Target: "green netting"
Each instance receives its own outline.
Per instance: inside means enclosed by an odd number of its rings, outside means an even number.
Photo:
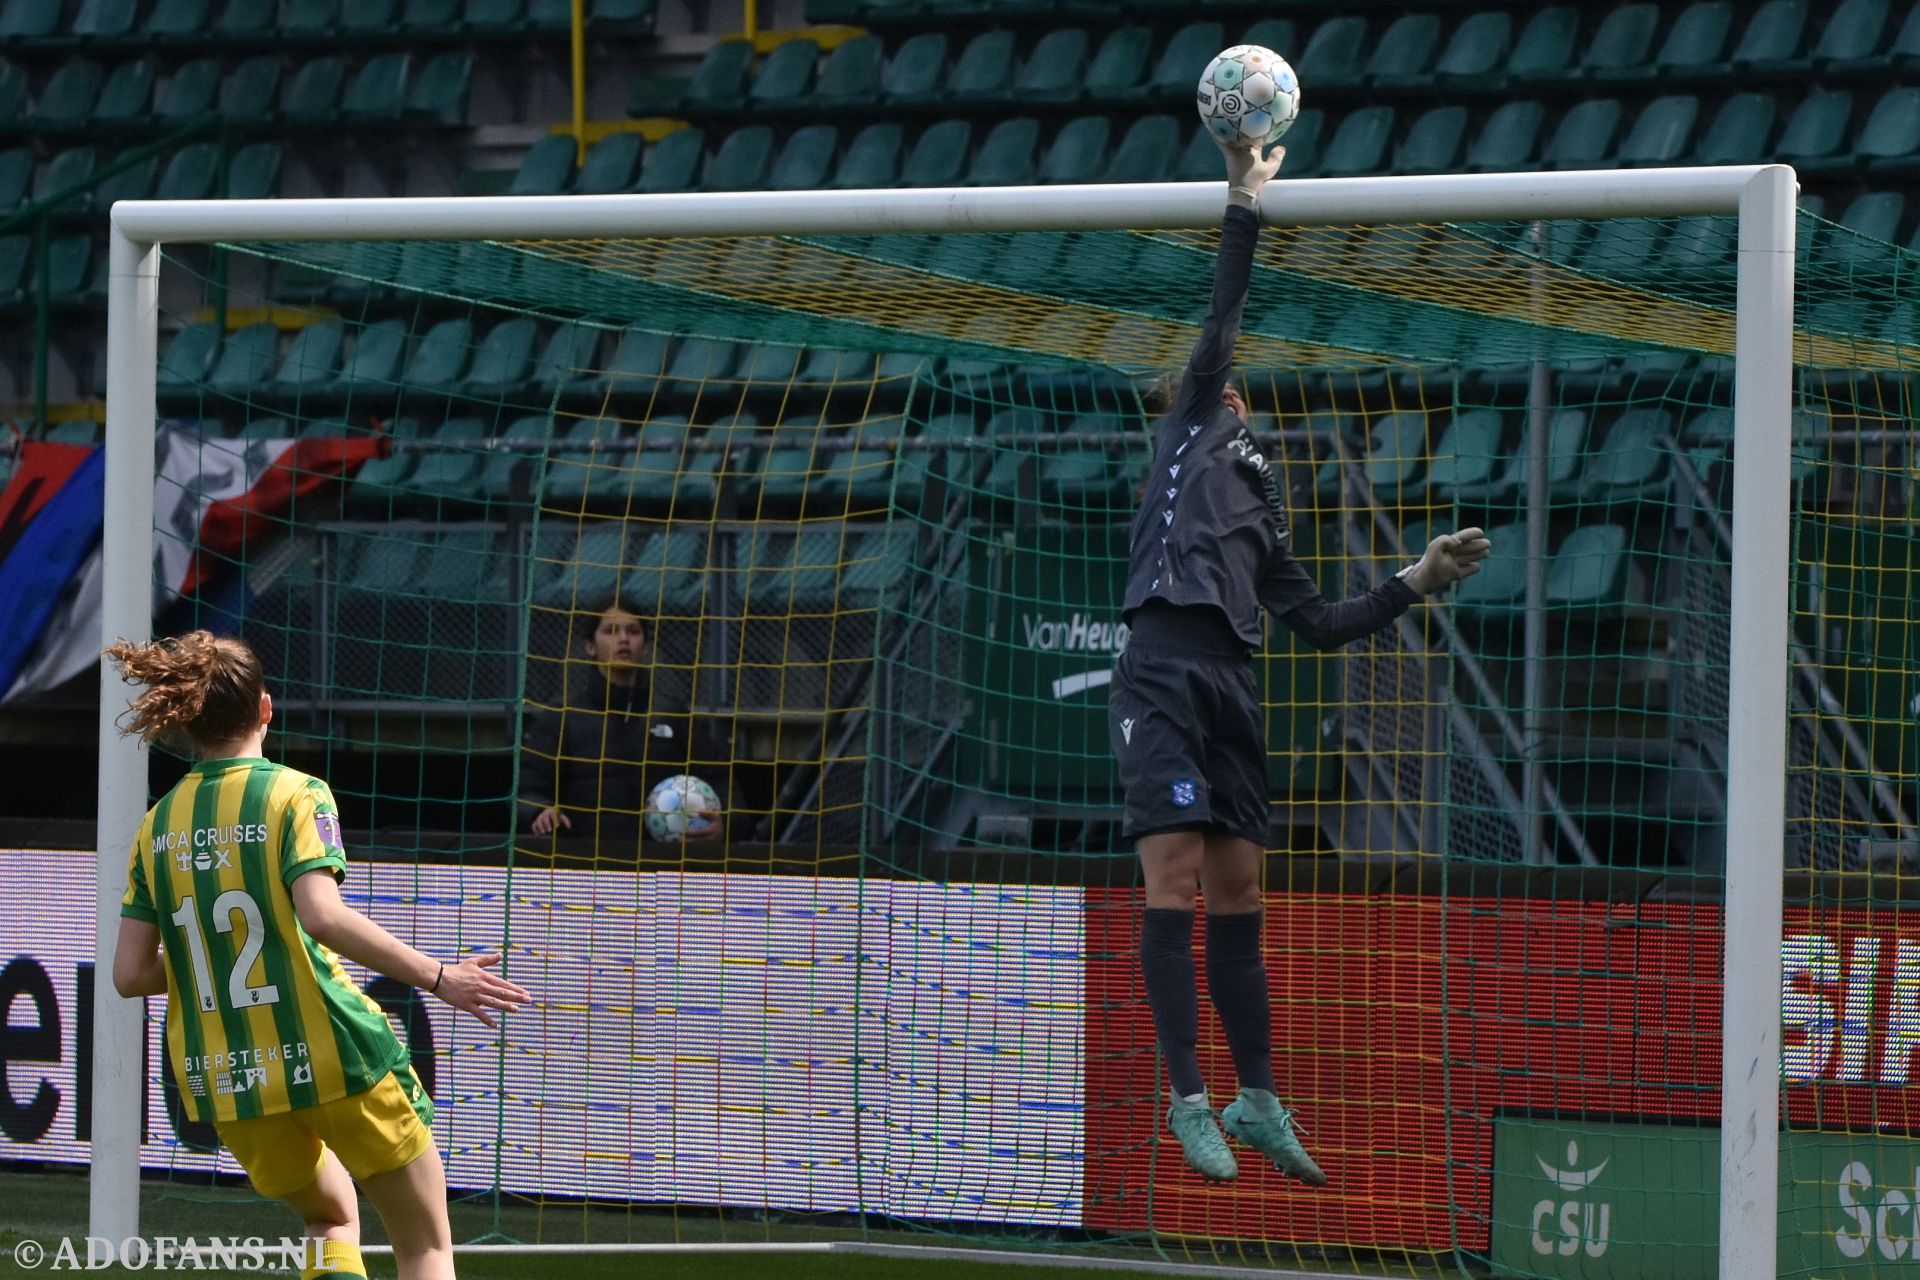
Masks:
[[[262,653],[281,709],[269,751],[332,780],[365,870],[357,900],[430,947],[508,943],[513,976],[548,996],[499,1043],[439,1017],[412,1030],[442,1106],[441,1140],[472,1231],[536,1242],[801,1238],[814,1231],[1296,1265],[1355,1257],[1543,1276],[1710,1273],[1713,1234],[1725,825],[1734,251],[1727,219],[1267,231],[1239,348],[1259,439],[1281,466],[1297,554],[1330,597],[1357,593],[1455,527],[1493,529],[1496,559],[1450,599],[1340,652],[1317,654],[1276,626],[1258,659],[1272,791],[1266,946],[1281,1080],[1335,1186],[1307,1194],[1251,1167],[1227,1190],[1195,1182],[1164,1139],[1156,1058],[1138,981],[1138,872],[1119,832],[1104,690],[1119,649],[1124,548],[1147,451],[1136,379],[1184,360],[1208,291],[1214,237],[1162,232],[480,244],[237,245],[171,256],[160,396],[169,428],[208,451],[248,440],[374,441],[351,479],[307,490],[166,620],[236,629]],[[1809,218],[1799,261],[1790,755],[1783,1252],[1792,1275],[1891,1273],[1902,1237],[1845,1208],[1913,1204],[1904,1136],[1912,1128],[1905,1091],[1919,985],[1902,908],[1914,869],[1914,706],[1910,256]],[[652,625],[647,728],[714,728],[680,760],[725,785],[723,840],[644,840],[626,785],[572,747],[527,745],[535,721],[581,715],[613,742],[582,645],[615,592]],[[600,788],[559,835],[534,835],[526,796],[563,774]],[[150,1149],[183,1195],[202,1162],[158,1125]],[[1211,1080],[1231,1075],[1210,1015],[1201,1052]],[[166,349],[212,336],[219,353],[175,367]],[[250,325],[268,325],[271,369],[246,362]]]

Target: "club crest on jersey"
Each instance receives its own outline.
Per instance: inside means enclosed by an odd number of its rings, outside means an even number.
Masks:
[[[1197,784],[1195,780],[1176,780],[1171,785],[1171,800],[1175,806],[1184,808],[1193,806],[1197,800]]]

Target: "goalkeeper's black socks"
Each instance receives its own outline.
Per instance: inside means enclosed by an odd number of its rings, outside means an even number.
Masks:
[[[1272,1066],[1270,997],[1260,943],[1264,912],[1207,915],[1206,963],[1211,998],[1219,1015],[1242,1088],[1275,1090]]]
[[[1204,1095],[1205,1087],[1196,1055],[1197,1019],[1197,991],[1192,946],[1193,910],[1148,907],[1145,911],[1140,946],[1142,971],[1160,1049],[1173,1092],[1182,1097]]]

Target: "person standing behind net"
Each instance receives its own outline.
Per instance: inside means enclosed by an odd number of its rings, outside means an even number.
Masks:
[[[1358,597],[1329,604],[1289,549],[1288,523],[1274,472],[1249,431],[1246,401],[1229,376],[1259,227],[1253,210],[1260,188],[1279,169],[1283,147],[1263,155],[1253,148],[1224,148],[1230,182],[1210,309],[1188,366],[1153,429],[1153,458],[1132,532],[1124,614],[1132,630],[1110,686],[1109,727],[1126,806],[1123,837],[1136,841],[1147,890],[1140,954],[1146,990],[1173,1096],[1167,1120],[1190,1166],[1209,1179],[1232,1179],[1239,1171],[1220,1129],[1264,1154],[1285,1174],[1322,1186],[1326,1176],[1298,1140],[1293,1115],[1278,1099],[1271,1062],[1269,993],[1261,949],[1261,871],[1268,816],[1265,728],[1250,659],[1262,642],[1262,607],[1317,648],[1330,649],[1384,629],[1417,600],[1477,572],[1491,546],[1478,528],[1435,538],[1418,562]],[[1216,1119],[1196,1057],[1197,997],[1192,941],[1197,888],[1206,896],[1208,982],[1242,1088]]]
[[[148,813],[134,839],[113,964],[113,984],[124,998],[167,995],[168,1054],[194,1119],[212,1124],[261,1195],[280,1199],[301,1216],[314,1250],[302,1279],[363,1277],[355,1181],[374,1204],[390,1237],[402,1280],[449,1280],[454,1276],[444,1170],[430,1130],[433,1108],[383,1010],[343,972],[340,956],[426,992],[486,1023],[530,1000],[528,991],[488,971],[501,957],[490,952],[446,964],[418,951],[343,902],[338,887],[346,866],[336,803],[325,781],[267,761],[261,753],[273,709],[256,656],[238,640],[199,631],[149,644],[118,643],[106,651],[126,680],[147,686],[132,702],[124,732],[178,741],[200,760]]]

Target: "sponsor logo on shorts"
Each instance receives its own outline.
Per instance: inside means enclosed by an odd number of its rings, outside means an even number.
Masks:
[[[1171,784],[1171,795],[1172,803],[1178,807],[1191,807],[1197,801],[1197,783],[1193,780],[1177,780]]]

